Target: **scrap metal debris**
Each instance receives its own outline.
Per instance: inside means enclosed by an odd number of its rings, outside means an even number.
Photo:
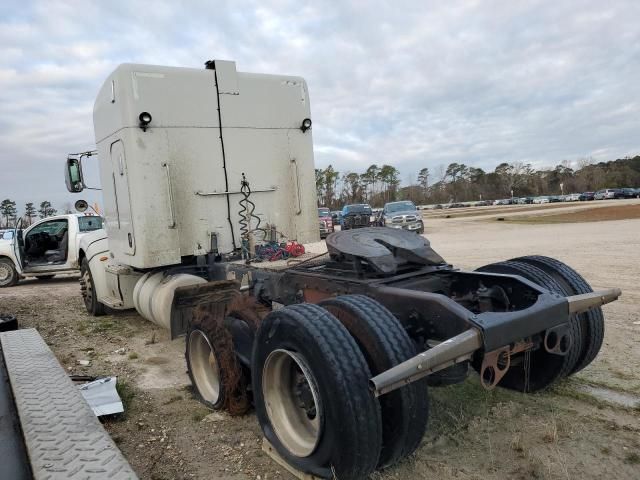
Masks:
[[[96,416],[110,415],[124,412],[124,407],[116,389],[117,377],[105,377],[80,385],[79,388],[81,393],[84,398],[92,409]]]

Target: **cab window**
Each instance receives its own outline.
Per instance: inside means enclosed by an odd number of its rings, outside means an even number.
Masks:
[[[67,219],[62,219],[60,220],[54,220],[46,222],[36,226],[29,231],[29,236],[38,233],[47,233],[51,236],[58,235],[64,231],[67,227]]]
[[[78,217],[79,232],[88,232],[98,230],[103,228],[103,221],[102,217],[96,216],[85,216],[81,217]]]

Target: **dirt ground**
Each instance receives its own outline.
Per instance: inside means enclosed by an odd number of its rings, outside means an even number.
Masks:
[[[595,287],[620,286],[624,292],[620,300],[605,307],[606,327],[605,341],[600,355],[588,368],[548,392],[528,396],[500,389],[485,391],[474,376],[463,384],[430,390],[431,414],[429,430],[416,454],[396,466],[374,475],[376,479],[414,478],[465,479],[592,479],[601,478],[634,479],[640,477],[640,279],[640,219],[563,224],[530,224],[486,221],[484,217],[426,218],[427,235],[436,251],[452,264],[470,270],[491,262],[533,253],[557,257],[573,266]],[[96,375],[117,375],[127,413],[122,418],[106,420],[104,424],[142,479],[260,479],[293,478],[261,451],[261,435],[254,413],[237,418],[209,411],[192,398],[184,358],[184,340],[169,341],[166,333],[132,312],[93,318],[85,313],[75,276],[44,281],[28,280],[13,288],[0,290],[0,311],[16,314],[22,327],[36,327],[70,373]],[[88,367],[79,366],[78,360],[91,360]],[[323,243],[312,246],[314,251],[322,251]]]
[[[585,222],[591,222],[615,220],[636,219],[640,218],[640,204],[633,204],[631,205],[612,205],[599,208],[586,208],[575,211],[541,215],[525,216],[521,216],[505,220],[533,223],[562,223]]]

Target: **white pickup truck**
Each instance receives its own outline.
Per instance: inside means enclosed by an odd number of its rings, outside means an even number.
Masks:
[[[35,223],[23,231],[18,228],[11,231],[6,232],[0,240],[0,288],[16,285],[21,277],[52,278],[55,274],[76,272],[80,270],[79,257],[79,239],[87,233],[103,228],[103,220],[101,216],[85,214],[67,214],[48,217]]]

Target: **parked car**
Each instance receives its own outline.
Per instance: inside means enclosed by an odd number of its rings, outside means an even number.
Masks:
[[[344,230],[367,227],[371,226],[373,213],[369,204],[352,204],[350,205],[345,205],[342,210],[341,229]]]
[[[401,201],[397,202],[390,202],[385,205],[381,213],[378,225],[393,228],[404,229],[417,232],[421,234],[424,233],[424,226],[421,214],[417,209],[414,203],[410,201]]]
[[[594,196],[595,200],[616,199],[620,198],[624,198],[624,195],[621,189],[605,189],[597,191]]]
[[[595,193],[593,192],[583,192],[579,197],[579,201],[590,201],[594,200],[594,197]]]
[[[332,216],[329,208],[322,207],[318,209],[319,224],[320,238],[326,238],[329,234],[334,232],[334,226]]]
[[[0,240],[11,240],[14,236],[14,230],[12,230],[0,229]]]
[[[569,202],[578,201],[580,200],[580,195],[582,195],[577,193],[573,193],[571,194],[565,195],[564,200],[565,202]]]
[[[335,225],[339,225],[341,222],[341,211],[339,210],[335,211],[331,211],[331,215],[334,226],[335,228]]]
[[[543,204],[550,203],[550,197],[546,196],[540,196],[534,198],[532,203],[537,204]]]
[[[626,199],[633,198],[640,198],[640,190],[639,190],[635,188],[622,188],[621,190],[623,194],[623,198],[628,198]]]

